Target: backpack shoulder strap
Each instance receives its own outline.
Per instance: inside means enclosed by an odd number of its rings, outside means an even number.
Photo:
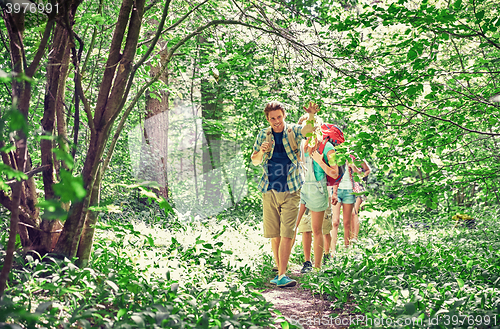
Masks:
[[[298,148],[296,138],[295,139],[295,134],[292,128],[290,127],[288,130],[288,140],[291,148],[293,152],[297,155],[298,155]]]
[[[324,139],[320,144],[318,148],[318,152],[321,154],[323,154],[324,148],[325,148],[327,143],[328,143],[328,139]]]
[[[268,127],[266,131],[266,142],[271,142],[272,136],[272,128],[270,127]]]

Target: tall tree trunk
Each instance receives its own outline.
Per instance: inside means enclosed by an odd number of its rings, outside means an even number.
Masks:
[[[155,93],[155,97],[151,97],[152,90],[146,93],[146,113],[143,132],[145,143],[141,155],[146,157],[145,161],[151,161],[145,167],[149,172],[145,173],[150,180],[156,181],[161,187],[156,192],[167,200],[169,196],[168,189],[167,162],[168,156],[169,104],[169,93],[162,89]],[[168,86],[168,72],[166,69],[160,77],[160,80]],[[153,77],[160,72],[161,68],[152,66],[149,74]],[[167,52],[167,48],[164,48],[160,54],[162,59],[160,62],[164,62],[164,58]],[[145,162],[141,160],[141,165]]]
[[[125,90],[133,65],[132,64],[136,51],[143,14],[145,0],[123,0],[111,44],[108,58],[97,100],[94,118],[91,123],[91,136],[82,173],[83,184],[86,191],[92,191],[94,183],[99,184],[96,179],[99,169],[99,165],[114,122],[123,106],[123,102],[126,95]],[[91,204],[91,193],[82,201],[73,203],[56,247],[55,252],[71,257],[75,257],[78,250],[83,228],[89,205]],[[122,45],[126,30],[128,32],[122,55]]]
[[[53,186],[57,180],[56,175],[60,167],[52,150],[58,143],[65,152],[69,152],[67,141],[66,125],[64,111],[64,95],[69,64],[70,54],[70,42],[69,29],[71,29],[74,23],[74,18],[77,8],[77,3],[64,8],[63,14],[57,18],[47,70],[47,85],[44,106],[44,114],[42,120],[42,125],[45,135],[52,137],[52,139],[45,139],[41,140],[41,155],[42,165],[47,167],[42,174],[44,186],[45,200],[52,200],[57,199],[53,190]],[[43,219],[40,228],[41,228],[39,242],[38,250],[43,253],[52,251],[53,246],[53,238],[57,237],[58,233],[54,231],[58,231],[62,225],[59,220]],[[62,205],[67,210],[68,205]],[[56,133],[56,121],[57,123],[57,136]],[[66,26],[69,21],[70,27]]]
[[[1,12],[7,29],[10,47],[9,52],[11,57],[12,71],[19,76],[23,74],[29,78],[33,77],[37,70],[41,60],[45,52],[48,41],[54,25],[54,14],[50,15],[45,27],[45,31],[36,51],[33,60],[29,65],[26,61],[23,38],[24,30],[24,16],[23,12],[8,14],[6,10]],[[12,212],[17,211],[19,215],[17,217],[19,221],[19,232],[21,237],[21,241],[24,247],[28,247],[35,243],[32,238],[38,233],[39,219],[39,211],[36,206],[37,200],[36,186],[33,177],[29,177],[28,180],[21,183],[18,202],[1,191],[0,202],[8,209]],[[14,79],[12,83],[12,101],[13,107],[17,108],[26,119],[28,117],[29,107],[31,96],[31,85],[28,79]],[[23,169],[27,170],[31,170],[31,161],[29,155],[26,151],[26,138],[23,143],[19,143],[15,146],[22,145],[23,150],[17,149],[16,154],[24,154]],[[12,156],[10,160],[2,154],[3,162],[15,169],[18,169],[17,163],[20,157]]]
[[[202,116],[202,125],[207,144],[203,146],[202,155],[202,159],[205,188],[204,201],[206,205],[217,205],[222,199],[222,191],[220,185],[221,177],[216,176],[218,172],[216,170],[221,168],[220,157],[220,153],[221,133],[214,129],[213,122],[221,119],[221,112],[219,109],[219,89],[217,83],[212,83],[205,79],[202,79],[200,88],[201,94]],[[213,46],[204,36],[199,36],[198,41],[200,44],[200,62],[202,65],[207,63],[206,59]],[[219,79],[218,76],[213,78]]]
[[[6,283],[13,263],[13,255],[15,247],[17,228],[19,221],[20,200],[23,182],[19,181],[14,183],[12,190],[12,206],[9,239],[7,247],[7,253],[5,257],[2,269],[0,273],[0,297],[2,297],[6,287]],[[19,132],[19,137],[17,150],[19,160],[17,164],[19,170],[24,172],[27,152],[26,143],[26,136],[23,132]]]

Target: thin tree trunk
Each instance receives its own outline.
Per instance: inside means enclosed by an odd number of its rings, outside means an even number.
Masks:
[[[78,261],[78,265],[81,267],[87,267],[93,244],[93,239],[95,232],[95,226],[97,222],[98,216],[98,212],[94,211],[87,211],[84,226],[80,240],[77,253]],[[92,193],[90,199],[90,205],[95,206],[98,202],[100,191],[100,183],[102,179],[103,173],[102,166],[99,171],[93,186]]]
[[[219,204],[222,197],[220,182],[221,177],[215,177],[217,170],[221,168],[220,159],[220,152],[221,134],[213,130],[212,121],[221,119],[221,111],[219,111],[219,86],[215,83],[213,84],[202,78],[201,85],[201,101],[202,107],[203,129],[206,140],[206,144],[203,148],[202,156],[205,187],[204,201],[206,205],[215,205]],[[205,58],[213,46],[209,43],[205,37],[199,35],[198,40],[200,47],[200,64],[206,62]]]
[[[66,28],[59,22],[56,27],[54,35],[53,46],[47,70],[47,88],[44,105],[44,113],[41,124],[45,134],[49,136],[54,136],[55,128],[57,100],[63,100],[61,95],[64,91],[60,89],[65,86],[64,75],[64,70],[61,66],[66,65],[66,72],[68,63],[63,63],[64,56],[69,62],[69,57],[65,55],[69,52],[68,43],[68,33]],[[41,139],[41,155],[42,165],[48,167],[42,174],[44,186],[45,197],[48,201],[55,198],[52,186],[56,183],[54,161],[54,155],[52,151],[54,147],[54,139]]]
[[[160,89],[156,95],[159,99],[150,96],[151,92],[147,93],[146,100],[146,113],[144,125],[144,130],[145,144],[143,144],[143,151],[140,156],[145,156],[145,160],[150,162],[144,165],[144,161],[140,161],[146,170],[145,174],[148,179],[157,182],[161,186],[157,192],[167,200],[169,196],[168,189],[167,167],[168,153],[169,105],[169,93]],[[168,70],[164,70],[159,79],[168,86]],[[160,72],[161,68],[152,66],[149,74],[153,77]],[[161,51],[161,57],[164,58],[167,48]]]
[[[0,274],[0,297],[2,297],[5,290],[8,277],[12,267],[16,238],[17,230],[19,219],[20,200],[22,187],[22,180],[14,183],[12,190],[12,200],[11,221],[10,226],[9,239],[7,247],[7,251],[1,273]],[[27,152],[26,143],[26,137],[24,133],[20,131],[20,139],[18,142],[18,168],[24,172]]]
[[[109,55],[99,93],[93,121],[94,128],[91,132],[91,137],[82,173],[83,184],[86,191],[92,191],[97,175],[101,158],[110,135],[112,126],[121,108],[129,75],[132,69],[132,62],[135,55],[141,24],[145,0],[123,0],[122,5],[110,48]],[[54,252],[70,257],[76,256],[78,250],[86,215],[86,210],[90,206],[91,195],[87,195],[83,201],[73,203]],[[121,47],[126,29],[128,32],[122,56]]]

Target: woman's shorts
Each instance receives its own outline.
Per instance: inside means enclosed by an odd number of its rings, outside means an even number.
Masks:
[[[300,203],[305,205],[309,210],[317,212],[324,211],[329,208],[330,202],[327,189],[326,182],[326,178],[322,181],[318,182],[305,182],[301,190],[300,199],[301,197]]]
[[[298,233],[311,232],[312,232],[311,215],[310,211],[306,208],[306,213],[304,214],[298,227]],[[322,232],[324,235],[329,234],[332,229],[332,224],[331,209],[332,208],[328,207],[324,214],[324,216],[322,228]]]
[[[352,194],[353,190],[351,189],[338,189],[337,194],[339,202],[345,204],[354,204],[356,199],[355,195]]]

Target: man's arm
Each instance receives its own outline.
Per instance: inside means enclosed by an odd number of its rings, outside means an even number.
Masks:
[[[256,166],[261,164],[263,159],[264,151],[263,153],[260,149],[259,151],[255,151],[251,156],[252,164]]]
[[[310,102],[308,108],[303,107],[306,112],[307,112],[309,116],[307,120],[309,121],[313,121],[313,123],[315,119],[315,115],[320,109],[318,104],[311,102]],[[313,132],[314,128],[314,124],[307,123],[301,130],[302,136],[306,136],[306,134]]]
[[[270,142],[263,142],[260,147],[259,151],[254,151],[252,155],[251,156],[252,164],[257,166],[261,164],[263,159],[264,154],[269,151],[272,145],[272,141]]]
[[[311,133],[312,133],[314,129],[314,125],[309,123],[302,127],[301,132],[303,136],[306,136],[306,134]],[[314,121],[314,114],[309,113],[308,121]]]

